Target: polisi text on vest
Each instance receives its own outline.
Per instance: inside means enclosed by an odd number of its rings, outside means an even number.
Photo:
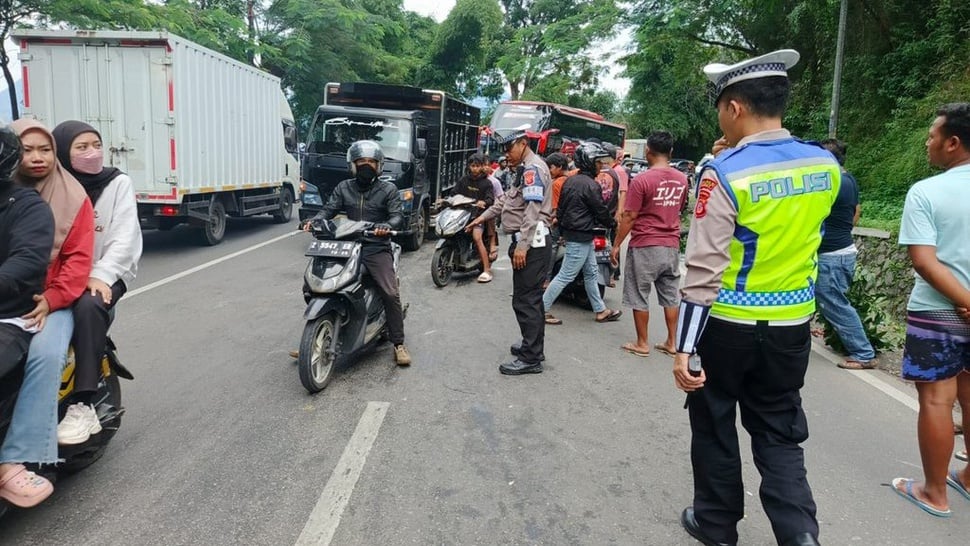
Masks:
[[[802,175],[801,185],[796,185],[793,177],[776,178],[766,181],[753,182],[750,187],[752,203],[758,203],[763,196],[769,196],[775,199],[804,194],[831,190],[832,186],[831,176],[827,171]]]

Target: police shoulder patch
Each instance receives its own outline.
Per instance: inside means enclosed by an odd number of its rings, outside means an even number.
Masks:
[[[714,179],[705,177],[700,181],[694,213],[695,218],[700,219],[706,216],[706,206],[712,192],[717,186],[718,182]]]
[[[531,186],[535,184],[538,178],[538,174],[536,168],[529,168],[524,172],[523,177],[523,181],[526,186]]]
[[[522,196],[525,201],[542,202],[544,199],[543,185],[539,184],[534,184],[532,185],[528,185],[522,188]]]

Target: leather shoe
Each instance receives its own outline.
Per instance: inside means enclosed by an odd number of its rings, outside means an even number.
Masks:
[[[819,543],[815,537],[807,532],[805,533],[801,533],[789,539],[782,544],[782,546],[819,546]]]
[[[533,364],[523,362],[518,359],[508,363],[502,364],[499,368],[500,373],[507,375],[512,375],[533,374],[542,373],[543,369],[541,362]]]
[[[694,538],[706,546],[734,546],[733,544],[720,542],[714,540],[704,534],[695,518],[693,507],[688,507],[683,510],[681,517],[681,523],[684,529]]]
[[[520,357],[522,350],[521,343],[515,343],[510,346],[510,352],[513,356]],[[545,358],[543,354],[540,358],[540,362],[545,361]]]

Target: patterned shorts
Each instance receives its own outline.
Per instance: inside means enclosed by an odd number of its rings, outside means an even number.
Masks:
[[[907,328],[902,370],[902,377],[907,380],[933,382],[952,378],[964,371],[970,372],[970,325],[953,310],[936,310],[934,311],[909,311],[907,317]]]

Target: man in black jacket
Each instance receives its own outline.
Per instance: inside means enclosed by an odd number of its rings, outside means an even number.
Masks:
[[[397,188],[392,182],[379,180],[383,165],[384,156],[378,142],[365,140],[353,143],[348,150],[348,162],[354,178],[341,181],[335,188],[322,210],[304,227],[308,231],[310,224],[330,219],[342,212],[351,220],[373,222],[376,237],[365,238],[360,260],[375,282],[384,302],[387,321],[388,337],[394,346],[395,362],[401,366],[411,365],[411,358],[404,344],[403,312],[398,284],[393,265],[393,257],[389,240],[390,231],[403,229],[404,225],[401,200]]]
[[[452,195],[461,195],[475,200],[475,209],[472,215],[473,219],[480,215],[482,211],[492,206],[495,201],[493,187],[487,173],[487,157],[481,153],[474,153],[468,157],[467,162],[468,173],[459,179],[451,191]],[[486,247],[489,242],[484,238],[485,225],[478,225],[473,228],[472,234],[475,245],[483,265],[482,272],[476,280],[480,283],[488,283],[493,279],[490,264],[498,256],[492,257]]]
[[[11,179],[20,162],[21,152],[19,138],[9,129],[0,129],[0,377],[13,369],[20,363],[27,351],[33,332],[26,329],[26,325],[20,317],[35,308],[33,296],[43,291],[49,257],[53,243],[54,231],[53,216],[48,206],[35,190],[15,186]]]
[[[543,294],[543,303],[546,324],[561,324],[561,320],[553,316],[549,310],[562,291],[582,271],[585,289],[597,322],[609,322],[617,320],[621,315],[621,311],[607,308],[599,292],[597,263],[593,242],[594,229],[598,227],[613,228],[615,220],[603,199],[600,185],[592,177],[598,173],[597,161],[609,157],[609,153],[599,144],[588,142],[579,146],[575,152],[575,160],[579,173],[568,178],[563,184],[558,203],[557,218],[561,234],[565,242],[565,255],[559,272],[551,282]]]

